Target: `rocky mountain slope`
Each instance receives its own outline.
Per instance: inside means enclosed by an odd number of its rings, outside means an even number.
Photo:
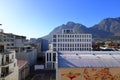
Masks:
[[[89,28],[81,24],[72,22],[67,22],[66,24],[62,24],[62,25],[57,27],[47,35],[41,38],[48,40],[50,43],[52,39],[52,35],[54,34],[58,34],[62,32],[62,29],[74,29],[75,33],[88,33],[92,34],[94,39],[103,39],[101,40],[106,39],[120,39],[120,17],[116,17],[118,18],[108,18],[104,19],[97,24],[91,27],[89,27]]]

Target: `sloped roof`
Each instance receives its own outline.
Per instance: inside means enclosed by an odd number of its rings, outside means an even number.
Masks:
[[[17,64],[19,68],[20,69],[25,66],[28,62],[24,60],[17,60]]]
[[[99,68],[104,67],[110,67],[108,68],[113,67],[120,67],[120,54],[59,54],[58,57],[58,67],[61,68],[82,68],[87,67],[87,68],[91,67],[89,68],[94,67],[101,67]]]

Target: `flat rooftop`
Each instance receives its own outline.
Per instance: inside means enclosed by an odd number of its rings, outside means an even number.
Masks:
[[[116,67],[120,67],[120,54],[58,54],[58,67],[61,68],[85,68],[85,67],[89,68],[93,68],[93,67],[97,68],[98,66],[98,68],[107,67],[111,68]]]

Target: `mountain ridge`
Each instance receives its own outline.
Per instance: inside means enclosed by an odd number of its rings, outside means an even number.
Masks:
[[[90,27],[89,28],[82,24],[78,23],[77,23],[70,21],[65,24],[63,24],[59,26],[54,29],[47,35],[41,38],[48,40],[50,43],[52,40],[52,35],[55,34],[60,34],[62,31],[62,29],[67,29],[65,28],[70,29],[74,29],[75,33],[88,33],[92,34],[94,39],[103,39],[101,40],[108,39],[120,39],[120,17],[116,17],[118,18],[106,18],[102,20],[97,24],[94,25]]]

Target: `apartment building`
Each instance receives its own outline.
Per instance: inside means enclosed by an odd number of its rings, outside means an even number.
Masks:
[[[28,43],[25,36],[21,36],[10,33],[4,33],[4,32],[1,28],[0,31],[0,44],[5,46],[3,47],[4,49],[9,51],[10,50],[15,50],[16,52],[16,58],[19,60],[24,60],[28,61],[29,64],[32,65],[36,63],[37,56],[37,52],[36,48],[28,44]]]
[[[26,37],[25,36],[21,36],[10,33],[4,33],[4,32],[1,28],[0,30],[0,44],[4,45],[4,49],[9,50],[15,49],[16,47],[20,47],[24,46],[24,42],[26,41]]]
[[[0,54],[0,80],[18,80],[18,70],[17,61],[15,55],[15,51],[7,51],[3,49],[3,45],[1,45],[2,49],[1,47]]]
[[[54,34],[52,40],[53,47],[53,51],[91,51],[92,49],[92,35],[90,34],[76,34],[73,29],[63,29],[62,32],[62,34]]]

